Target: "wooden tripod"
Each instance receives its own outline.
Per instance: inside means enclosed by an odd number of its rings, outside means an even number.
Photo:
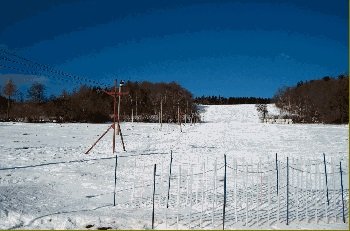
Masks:
[[[125,150],[126,152],[125,147],[122,132],[121,130],[119,117],[120,111],[120,98],[122,95],[129,94],[126,92],[122,93],[121,90],[121,84],[119,87],[119,92],[117,92],[117,81],[115,81],[114,89],[115,90],[110,92],[104,91],[103,92],[113,97],[114,99],[114,110],[113,123],[98,139],[90,148],[90,149],[85,152],[85,154],[88,154],[99,141],[107,134],[109,130],[113,128],[113,138],[112,143],[113,153],[115,152],[116,126],[116,121],[117,123],[117,132],[120,136],[121,137],[121,141],[123,148],[124,152]],[[118,105],[118,114],[116,113],[117,95],[119,100]]]

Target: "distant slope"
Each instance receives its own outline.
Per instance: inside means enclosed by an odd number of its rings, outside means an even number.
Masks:
[[[208,106],[204,105],[201,105],[200,109],[202,112],[201,114],[203,122],[227,123],[233,122],[250,123],[259,123],[259,118],[258,113],[255,107],[255,104],[240,104],[238,105],[212,105]],[[268,109],[269,113],[274,114],[278,114],[278,110],[274,104],[269,104]]]

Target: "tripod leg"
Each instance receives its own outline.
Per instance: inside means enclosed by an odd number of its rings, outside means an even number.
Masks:
[[[103,137],[104,136],[108,133],[107,132],[114,126],[110,126],[98,139],[92,146],[89,150],[84,153],[87,154],[92,150],[92,149]]]
[[[124,151],[126,151],[125,148],[123,137],[120,126],[119,121],[118,122],[118,127],[119,135],[120,135],[123,148]]]

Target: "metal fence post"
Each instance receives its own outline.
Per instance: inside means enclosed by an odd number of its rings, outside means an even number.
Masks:
[[[156,164],[154,164],[154,168],[153,179],[153,199],[152,204],[153,202],[152,215],[152,229],[154,229],[154,218],[155,202],[155,190],[156,182],[155,184],[156,178]]]
[[[223,231],[225,228],[225,216],[226,200],[226,185],[227,187],[226,182],[227,184],[226,180],[227,179],[226,177],[226,172],[227,174],[226,170],[227,164],[226,159],[226,155],[224,155],[225,166],[224,169],[224,197],[223,212]]]
[[[289,165],[288,156],[287,159],[287,225],[289,225]]]
[[[117,175],[116,177],[117,169],[117,156],[116,154],[115,163],[115,169],[114,174],[115,172],[114,177],[114,203],[113,203],[115,207],[116,205],[116,185]]]
[[[326,194],[327,198],[327,203],[329,207],[329,200],[328,185],[327,171],[326,162],[325,153],[323,153],[324,161],[325,176],[326,186],[326,192],[327,190]]]
[[[341,183],[341,187],[342,203],[342,208],[343,222],[346,223],[345,218],[344,202],[343,189],[342,175],[342,171],[341,160],[340,162],[340,171],[341,181],[340,179]]]

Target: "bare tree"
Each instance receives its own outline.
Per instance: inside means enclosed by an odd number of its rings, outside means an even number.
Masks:
[[[7,119],[9,119],[10,106],[11,96],[13,96],[17,89],[16,86],[11,79],[6,83],[6,85],[4,87],[3,91],[5,95],[6,95],[8,99],[7,112]]]
[[[256,108],[259,114],[259,117],[263,120],[264,120],[268,112],[267,107],[267,105],[265,104],[256,104]]]
[[[44,101],[45,99],[45,86],[43,84],[39,83],[35,82],[37,83],[33,83],[31,87],[28,90],[28,95],[32,102],[40,103]]]

